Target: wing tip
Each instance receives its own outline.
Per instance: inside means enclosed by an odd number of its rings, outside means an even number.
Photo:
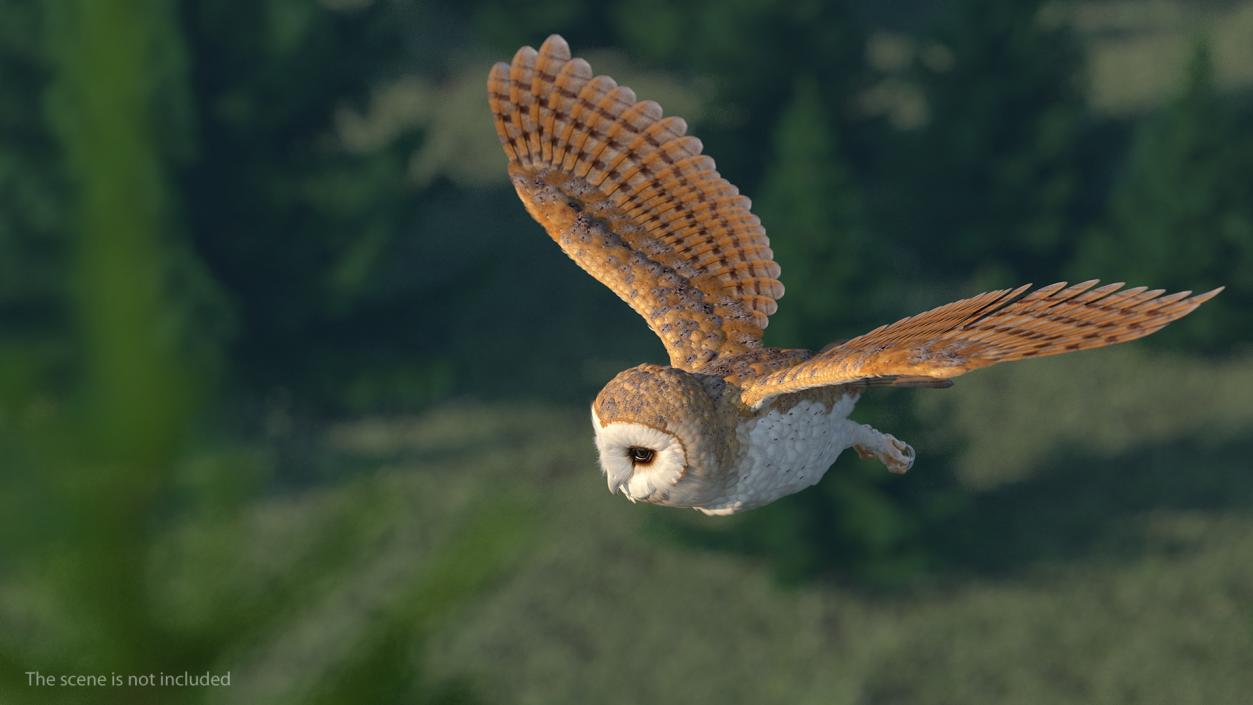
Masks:
[[[1224,291],[1226,287],[1222,285],[1206,292],[1200,293],[1191,297],[1190,301],[1197,305],[1204,303],[1212,299]]]
[[[529,68],[528,64],[533,63],[539,52],[533,47],[529,45],[525,45],[518,48],[513,57],[511,64],[515,66]]]
[[[538,50],[540,54],[560,59],[567,60],[571,59],[571,51],[568,43],[562,35],[555,33],[548,35]]]
[[[488,79],[487,84],[489,95],[489,99],[499,92],[503,92],[502,88],[507,87],[509,80],[510,63],[501,61],[493,64],[488,73]]]

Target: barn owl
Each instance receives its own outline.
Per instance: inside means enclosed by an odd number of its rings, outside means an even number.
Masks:
[[[1222,289],[1196,295],[1089,281],[988,291],[884,326],[818,352],[764,347],[760,339],[784,292],[765,231],[746,198],[719,174],[683,121],[606,76],[594,75],[587,61],[572,57],[567,42],[554,34],[537,50],[523,46],[510,62],[493,65],[487,83],[489,101],[513,186],[529,213],[570,258],[639,313],[666,347],[670,365],[643,364],[620,373],[599,392],[590,409],[599,458],[609,489],[634,501],[694,509],[717,516],[756,508],[816,484],[846,448],[902,474],[914,463],[915,451],[904,441],[848,418],[862,391],[875,386],[947,387],[957,375],[992,364],[1105,346],[1146,336],[1190,312]]]

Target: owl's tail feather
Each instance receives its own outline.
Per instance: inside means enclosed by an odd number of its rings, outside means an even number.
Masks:
[[[489,101],[502,146],[511,163],[510,172],[538,176],[570,198],[572,206],[603,219],[635,249],[681,273],[707,294],[741,303],[760,336],[784,291],[761,220],[750,212],[750,201],[716,171],[713,159],[701,154],[702,142],[686,133],[687,123],[678,116],[664,117],[658,103],[638,100],[632,90],[607,76],[595,76],[586,61],[572,57],[565,39],[553,34],[537,50],[523,46],[509,64],[496,63],[488,78]]]

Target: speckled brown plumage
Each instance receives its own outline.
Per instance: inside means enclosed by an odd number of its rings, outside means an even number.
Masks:
[[[586,61],[571,58],[566,42],[554,34],[538,50],[522,47],[510,64],[496,64],[488,77],[489,100],[514,185],[526,208],[572,259],[638,311],[664,343],[674,366],[691,371],[717,357],[759,348],[762,332],[784,291],[764,230],[737,189],[720,176],[680,117],[664,117],[655,101],[637,101],[633,92],[606,76],[594,76]]]

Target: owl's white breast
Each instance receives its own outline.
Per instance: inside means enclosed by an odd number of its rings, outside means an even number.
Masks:
[[[736,431],[742,452],[733,473],[736,478],[724,498],[697,508],[703,513],[717,515],[731,514],[763,505],[816,484],[844,449],[853,445],[856,425],[847,419],[859,396],[850,393],[831,404],[816,400],[802,401],[791,406],[765,410],[753,418],[739,424]]]

